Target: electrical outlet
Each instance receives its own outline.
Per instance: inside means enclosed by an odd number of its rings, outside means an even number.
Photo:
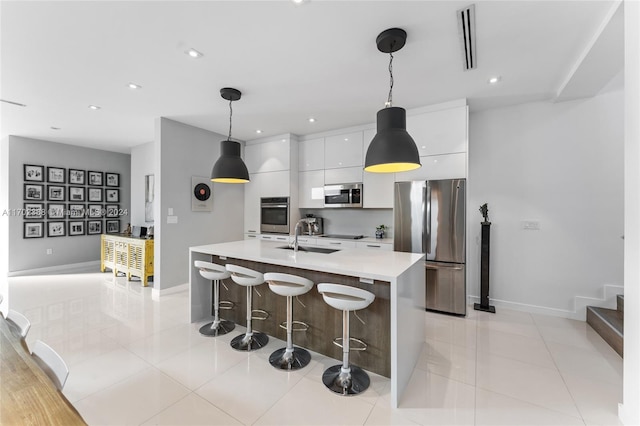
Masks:
[[[525,221],[523,222],[522,223],[522,229],[527,230],[540,230],[540,222],[536,221]]]
[[[52,255],[52,250],[53,249],[49,248],[47,249],[46,250],[46,254],[48,255]]]

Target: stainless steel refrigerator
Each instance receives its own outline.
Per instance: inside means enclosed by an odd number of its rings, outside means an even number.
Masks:
[[[400,182],[395,183],[394,206],[394,250],[426,254],[425,268],[426,284],[425,309],[459,315],[466,315],[466,283],[465,264],[466,260],[465,227],[465,179],[460,179]]]

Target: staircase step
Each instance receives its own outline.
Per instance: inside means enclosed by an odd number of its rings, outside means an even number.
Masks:
[[[622,295],[617,295],[617,300],[616,298],[617,304],[617,310],[624,314],[624,296]]]
[[[623,313],[617,310],[597,307],[587,306],[587,323],[614,349],[622,358],[623,354]]]

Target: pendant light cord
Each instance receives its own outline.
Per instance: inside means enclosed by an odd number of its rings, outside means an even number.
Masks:
[[[228,140],[230,141],[232,130],[232,112],[233,114],[232,107],[232,102],[230,99],[229,101],[230,114],[229,121],[229,129]]]
[[[388,99],[386,103],[386,107],[391,107],[392,105],[392,92],[394,83],[393,72],[393,63],[392,65],[393,59],[393,54],[391,51],[390,55],[389,68],[388,66],[390,77],[390,88],[388,96]]]

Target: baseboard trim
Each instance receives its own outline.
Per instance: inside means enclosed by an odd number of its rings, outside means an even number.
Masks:
[[[59,265],[48,267],[31,269],[16,271],[11,271],[6,275],[9,277],[52,274],[64,272],[74,273],[73,272],[92,270],[94,272],[100,270],[100,259],[95,261],[91,261],[64,265]]]
[[[189,287],[189,283],[185,283],[180,285],[175,286],[164,289],[159,289],[153,288],[151,298],[155,301],[159,300],[161,296],[164,296],[185,291],[188,291]]]
[[[540,314],[573,319],[575,313],[571,311],[529,304],[508,301],[490,298],[490,302],[489,303],[497,308],[502,308],[531,313]],[[468,303],[472,305],[480,302],[480,296],[468,296]]]

